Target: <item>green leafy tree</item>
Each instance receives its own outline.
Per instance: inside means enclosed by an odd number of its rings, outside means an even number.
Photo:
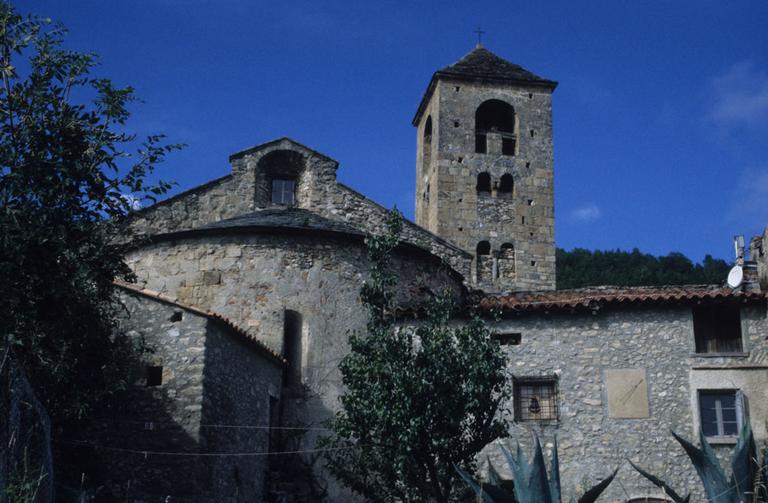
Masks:
[[[731,266],[723,260],[706,255],[701,264],[695,263],[681,253],[673,252],[665,256],[656,257],[649,254],[644,254],[635,248],[630,252],[618,250],[610,251],[593,251],[577,248],[570,251],[556,249],[557,289],[564,289],[603,285],[628,286],[648,286],[698,284],[723,284]]]
[[[426,319],[416,327],[397,327],[393,314],[396,278],[389,268],[390,257],[399,240],[402,219],[398,212],[389,217],[387,234],[367,239],[372,274],[361,290],[361,298],[370,315],[366,333],[356,333],[350,336],[350,352],[339,364],[346,391],[341,398],[341,409],[332,424],[336,436],[325,441],[336,450],[329,451],[328,466],[342,483],[371,501],[434,502],[455,501],[463,486],[454,465],[474,474],[476,454],[488,443],[506,435],[506,427],[497,415],[500,405],[510,397],[505,376],[505,358],[488,328],[476,317],[458,326],[451,326],[449,322],[453,309],[448,294],[439,294],[429,307]]]
[[[164,144],[161,136],[152,136],[141,142],[125,131],[129,105],[136,100],[132,87],[118,88],[111,81],[90,76],[97,61],[94,55],[69,51],[63,47],[64,28],[39,17],[19,15],[12,6],[0,2],[0,71],[3,77],[0,92],[0,280],[3,292],[0,307],[0,354],[12,350],[55,423],[82,416],[94,402],[123,385],[125,352],[131,349],[126,340],[113,334],[117,304],[112,280],[133,278],[122,257],[132,238],[126,216],[137,203],[167,191],[168,183],[149,184],[146,179],[166,154],[179,146]]]

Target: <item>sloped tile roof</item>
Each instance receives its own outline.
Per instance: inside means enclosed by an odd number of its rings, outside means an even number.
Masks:
[[[500,295],[490,295],[482,298],[479,304],[481,311],[488,312],[499,310],[504,313],[553,312],[598,311],[606,306],[625,307],[635,307],[653,305],[690,305],[705,301],[718,301],[733,300],[745,302],[753,302],[767,299],[765,293],[757,291],[742,291],[724,287],[708,285],[685,285],[683,286],[636,287],[621,287],[607,286],[568,290],[537,292],[523,292]]]
[[[361,231],[350,225],[336,220],[332,220],[308,210],[294,207],[283,207],[279,208],[271,208],[259,210],[243,215],[215,222],[198,228],[199,229],[216,229],[252,227],[289,228],[306,230],[310,229],[315,230],[337,232],[351,234],[364,235]]]
[[[217,313],[194,306],[180,302],[176,298],[150,289],[144,288],[136,284],[115,280],[114,284],[118,287],[126,291],[181,308],[185,310],[204,317],[226,327],[230,332],[248,342],[258,351],[279,365],[285,365],[286,361],[282,356],[238,326],[233,322],[227,318]]]
[[[416,113],[412,121],[413,126],[417,125],[423,113],[436,86],[438,79],[453,79],[486,82],[524,84],[543,87],[554,90],[558,83],[555,81],[543,78],[527,70],[496,55],[482,46],[478,45],[458,61],[434,73],[417,109]]]
[[[496,55],[482,46],[478,46],[455,63],[437,71],[435,75],[484,80],[534,83],[545,84],[554,87],[557,83],[538,76],[516,64],[510,62]]]

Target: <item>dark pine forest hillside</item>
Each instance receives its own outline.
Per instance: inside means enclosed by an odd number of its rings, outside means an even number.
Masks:
[[[630,252],[618,250],[612,251],[594,251],[578,248],[568,251],[558,248],[556,254],[557,289],[565,289],[604,285],[629,286],[646,286],[696,284],[724,284],[731,265],[725,261],[706,255],[701,263],[695,263],[681,253],[673,252],[665,256],[656,256],[641,253],[637,248]]]

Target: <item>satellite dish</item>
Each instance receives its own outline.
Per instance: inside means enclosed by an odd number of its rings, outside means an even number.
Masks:
[[[743,280],[743,269],[740,265],[735,265],[729,272],[727,280],[728,285],[732,288],[737,288],[742,284]]]

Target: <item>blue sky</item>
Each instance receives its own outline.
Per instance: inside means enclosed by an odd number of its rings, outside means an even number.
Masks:
[[[410,122],[432,72],[459,59],[474,46],[478,25],[485,31],[485,46],[502,57],[560,84],[554,94],[556,243],[563,248],[631,249],[657,254],[680,251],[699,261],[706,253],[731,260],[733,234],[757,235],[768,222],[768,3],[764,0],[548,1],[464,1],[460,2],[167,0],[29,0],[15,3],[19,10],[53,17],[69,27],[68,47],[101,54],[100,75],[135,87],[145,103],[135,107],[131,127],[141,134],[160,132],[189,146],[163,165],[161,174],[184,190],[228,172],[228,154],[282,136],[289,136],[340,161],[339,179],[387,206],[395,204],[412,218],[414,197],[415,131]]]

